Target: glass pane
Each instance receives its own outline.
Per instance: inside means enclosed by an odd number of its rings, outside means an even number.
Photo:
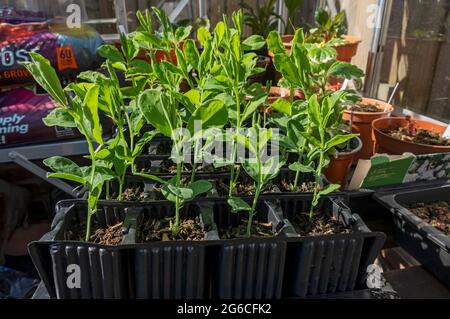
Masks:
[[[450,21],[449,11],[450,7],[450,0],[440,1],[408,0],[404,1],[392,1],[392,7],[386,45],[383,59],[378,92],[380,98],[386,98],[393,86],[399,81],[400,85],[395,104],[421,114],[425,114],[441,120],[450,120],[450,35],[449,31]]]

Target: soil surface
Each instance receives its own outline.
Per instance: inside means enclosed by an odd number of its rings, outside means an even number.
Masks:
[[[175,221],[175,217],[170,218],[158,219],[150,219],[141,224],[138,231],[138,242],[148,242],[176,240],[195,241],[199,241],[203,240],[205,236],[205,232],[200,224],[199,218],[191,219],[181,219],[178,233],[174,235],[170,227]]]
[[[150,172],[161,173],[176,174],[177,171],[177,167],[175,163],[170,159],[165,159],[167,160],[162,161],[160,166],[158,167],[153,167],[147,170],[148,171]],[[215,169],[212,165],[208,165],[198,164],[196,167],[196,173],[209,173],[222,172],[226,170],[220,169]],[[184,174],[189,173],[189,175],[192,171],[192,166],[186,162],[183,166],[183,172]]]
[[[379,109],[379,104],[367,104],[359,103],[348,107],[347,109],[350,111],[359,112],[365,112],[376,113],[381,112],[380,107]]]
[[[434,132],[423,129],[418,129],[415,124],[414,120],[411,119],[407,127],[393,128],[389,128],[381,129],[381,133],[382,132],[392,137],[400,140],[414,143],[421,144],[440,146],[450,146],[450,139],[444,138],[438,134]]]
[[[429,204],[422,203],[418,203],[411,206],[409,208],[411,211],[413,213],[430,225],[438,229],[448,236],[450,236],[450,201],[440,201],[442,202],[427,203]]]
[[[253,183],[254,182],[250,182],[246,183],[238,181],[235,188],[233,195],[246,196],[251,196],[255,195],[255,187]],[[229,190],[229,183],[222,180],[218,180],[216,185],[218,194],[220,196],[228,196]],[[266,185],[266,189],[262,192],[265,194],[269,193],[273,193],[277,191],[276,187],[273,185]]]
[[[219,228],[219,235],[221,239],[232,239],[247,238],[246,234],[247,228],[247,222],[249,221],[244,219],[239,226],[235,227]],[[266,237],[273,237],[278,235],[278,232],[272,232],[272,223],[266,223],[255,221],[253,221],[252,226],[251,233],[251,237],[255,238]]]
[[[316,183],[311,181],[307,182],[303,182],[300,186],[299,184],[299,188],[298,192],[302,193],[313,192],[315,192],[314,191],[316,187]],[[280,184],[280,190],[284,192],[292,192],[293,183],[291,183],[283,179]]]
[[[115,225],[104,228],[98,227],[97,223],[93,222],[92,225],[90,241],[91,242],[99,244],[115,246],[120,244],[123,238],[122,229],[122,222]],[[76,241],[84,241],[86,233],[86,222],[74,224],[71,229],[65,230],[64,237],[65,240]]]
[[[297,233],[303,236],[318,236],[323,235],[342,234],[346,234],[351,233],[351,229],[346,227],[340,223],[333,217],[326,215],[321,212],[315,212],[312,220],[309,219],[309,213],[304,213],[296,215],[291,222],[295,229]]]
[[[98,228],[95,232],[91,237],[92,241],[95,243],[114,246],[119,245],[122,241],[123,237],[122,228],[123,223],[122,222],[113,226],[109,226],[109,227],[105,229],[103,228]]]
[[[122,195],[122,199],[123,201],[140,202],[144,201],[148,199],[148,194],[142,190],[141,190],[140,186],[135,188],[126,188]],[[112,198],[116,198],[118,196],[116,196]]]

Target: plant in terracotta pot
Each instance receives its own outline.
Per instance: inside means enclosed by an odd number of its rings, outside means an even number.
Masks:
[[[275,53],[274,58],[274,64],[277,69],[284,77],[279,81],[292,90],[299,88],[307,100],[317,94],[319,101],[335,93],[330,89],[329,82],[330,78],[342,78],[353,79],[363,76],[363,71],[348,62],[336,61],[337,54],[335,49],[331,46],[306,43],[303,31],[299,29],[292,41],[292,49],[289,54],[283,45],[280,36],[275,32],[271,32],[267,40],[269,48]],[[336,152],[332,158],[330,166],[326,173],[331,177],[331,181],[342,182],[346,179],[341,176],[346,175],[348,168],[351,164],[348,160],[342,161],[350,156],[352,160],[356,148],[359,152],[361,144],[357,143],[350,148],[349,152]],[[340,91],[339,98],[333,106],[339,109],[340,116],[342,116],[343,110],[342,104],[352,103],[359,98],[349,90],[347,91]],[[341,117],[334,125],[339,125],[342,121]],[[343,168],[338,164],[344,164],[348,166]]]
[[[357,154],[355,160],[362,158],[363,159],[369,159],[374,153],[374,140],[372,126],[372,122],[377,119],[390,116],[394,109],[392,105],[386,102],[380,100],[368,98],[362,98],[359,102],[344,105],[345,111],[344,109],[343,120],[352,125],[352,131],[360,134],[360,137],[363,143],[363,146],[360,153]]]
[[[315,14],[315,27],[309,30],[307,38],[307,42],[312,43],[326,43],[334,47],[338,53],[337,60],[346,62],[350,62],[352,58],[357,52],[358,44],[362,41],[358,37],[346,35],[344,34],[346,30],[344,25],[345,21],[345,12],[339,12],[333,17],[326,8],[318,8]]]
[[[446,138],[442,136],[447,128],[446,126],[437,124],[430,121],[414,119],[410,117],[395,118],[391,117],[378,119],[372,122],[374,133],[377,153],[384,153],[401,155],[405,152],[409,152],[415,154],[420,154],[443,153],[450,152],[450,139]]]
[[[305,35],[302,29],[298,29],[292,41],[292,50],[288,51],[283,45],[280,35],[276,32],[271,32],[267,39],[268,47],[274,54],[274,64],[276,69],[281,73],[282,77],[279,83],[293,91],[300,89],[305,98],[309,99],[312,95],[317,94],[321,98],[332,92],[330,84],[330,79],[358,79],[364,75],[363,71],[349,63],[336,60],[337,54],[335,49],[327,45],[323,45],[306,43]],[[354,101],[356,96],[348,94],[344,97]]]

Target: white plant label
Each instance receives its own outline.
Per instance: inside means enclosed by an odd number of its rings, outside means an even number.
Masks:
[[[450,138],[450,124],[449,124],[446,130],[443,135],[444,138]]]

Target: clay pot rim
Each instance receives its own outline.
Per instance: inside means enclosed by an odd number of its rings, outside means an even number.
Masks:
[[[344,39],[345,43],[340,46],[349,45],[358,44],[362,42],[362,38],[357,36],[351,35],[343,35],[342,38]]]
[[[385,114],[389,114],[393,112],[394,111],[394,107],[392,104],[388,104],[388,103],[381,100],[369,98],[363,98],[362,102],[363,101],[364,103],[364,100],[369,101],[367,100],[379,102],[386,105],[387,103],[388,107],[388,110],[385,111],[383,107],[383,110],[380,112],[367,112],[353,111],[353,114],[363,115],[370,116],[377,116]],[[343,111],[347,114],[351,115],[352,111],[346,109]],[[377,105],[377,106],[380,110],[382,109],[381,105]]]
[[[340,159],[349,158],[347,157],[353,156],[359,152],[361,151],[363,144],[362,139],[361,141],[360,137],[356,137],[351,140],[357,140],[358,142],[358,146],[354,149],[350,151],[346,152],[344,152],[338,151],[335,156],[335,158]]]
[[[375,127],[375,123],[388,120],[390,121],[394,120],[405,120],[408,118],[404,117],[391,117],[389,118],[383,118],[377,119],[372,122],[372,127],[374,131],[383,136],[401,143],[409,145],[415,145],[432,149],[448,149],[450,152],[450,146],[428,145],[430,144],[415,143],[407,141],[400,140],[380,131],[379,129]],[[415,119],[414,121],[419,122],[425,122],[434,124],[434,123],[424,120]],[[437,124],[436,124],[434,125],[441,126]]]
[[[354,44],[358,44],[362,42],[362,38],[357,36],[351,35],[343,35],[342,37],[345,42],[344,44],[340,45],[341,46]],[[291,44],[292,39],[293,41],[294,35],[282,35],[281,38],[283,45],[288,45],[290,48]]]

